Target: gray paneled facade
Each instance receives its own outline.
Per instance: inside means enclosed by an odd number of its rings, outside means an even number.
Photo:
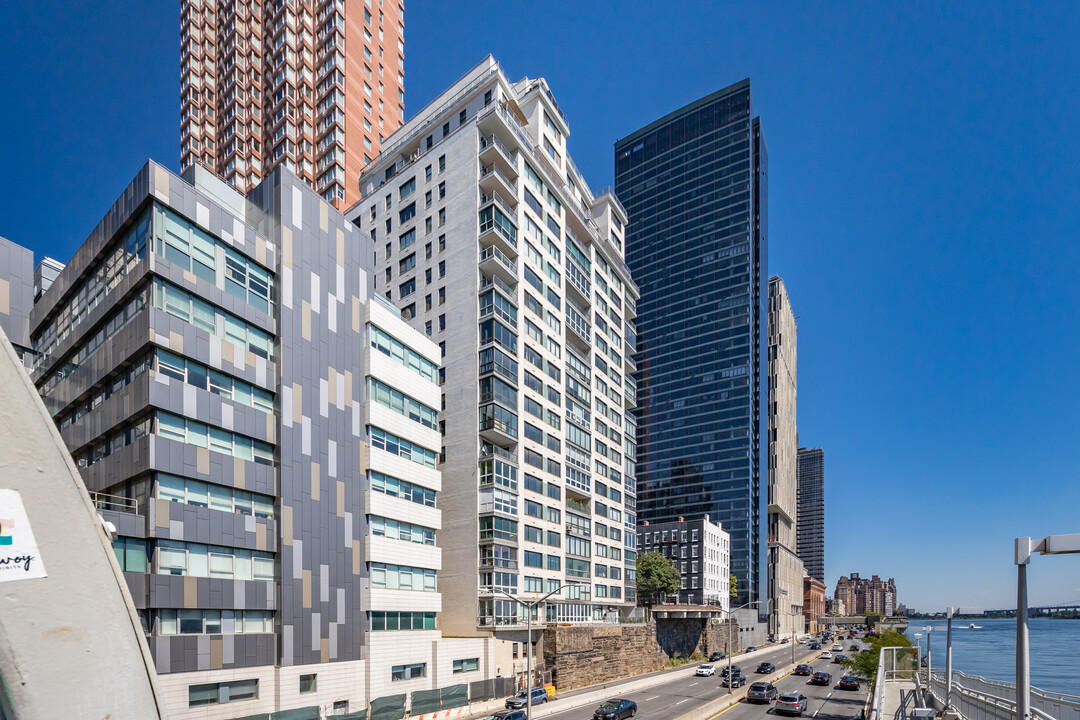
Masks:
[[[361,660],[366,623],[361,605],[364,568],[360,543],[365,534],[363,469],[367,438],[360,409],[365,398],[360,305],[369,298],[369,263],[352,225],[292,174],[278,169],[245,200],[198,167],[181,179],[151,161],[138,174],[34,307],[23,312],[42,351],[33,368],[34,378],[98,505],[120,535],[118,555],[145,623],[159,673]],[[275,632],[192,633],[164,627],[160,611],[207,610],[216,620],[251,610],[275,611]],[[237,567],[273,557],[277,580],[245,576]],[[17,287],[32,299],[33,261],[19,256]],[[252,277],[266,275],[269,304],[251,300]],[[160,498],[163,473],[181,486],[181,502]],[[171,227],[182,227],[191,241],[179,255],[169,246]],[[188,565],[170,575],[162,553],[167,546]],[[195,265],[199,247],[208,248],[210,270]],[[264,351],[236,337],[270,337]],[[194,566],[197,551],[210,558],[207,571]],[[187,434],[177,439],[165,432],[170,421]],[[270,509],[258,517],[251,510],[261,497]],[[182,369],[180,378],[164,370],[165,358]],[[250,398],[261,392],[270,405],[262,408]]]
[[[30,347],[30,338],[29,317],[33,301],[34,264],[32,251],[0,237],[0,326],[21,358]]]

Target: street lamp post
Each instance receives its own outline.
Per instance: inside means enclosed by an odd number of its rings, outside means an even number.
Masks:
[[[953,675],[952,677],[952,621],[955,608],[948,607],[946,613],[947,620],[946,635],[946,654],[945,661],[946,689],[945,706],[946,710],[950,707]]]
[[[1016,538],[1014,562],[1017,566],[1017,621],[1016,644],[1016,720],[1029,720],[1031,715],[1030,702],[1030,671],[1027,585],[1026,571],[1032,552],[1047,555],[1080,553],[1080,534],[1049,536],[1034,542],[1030,537]]]
[[[731,671],[732,663],[731,659],[733,652],[733,644],[731,619],[734,612],[755,605],[760,604],[761,600],[757,600],[748,603],[728,611],[728,618],[729,638],[727,658],[728,662],[728,673],[727,678],[729,694],[733,693]]]
[[[537,599],[529,601],[518,598],[503,590],[496,590],[517,603],[525,607],[527,611],[527,637],[526,652],[527,664],[526,675],[527,673],[525,704],[526,714],[526,720],[531,720],[531,713],[532,699],[531,695],[532,685],[532,659],[533,649],[531,638],[532,617],[535,608],[559,591],[568,586],[575,585],[571,583],[565,583]]]
[[[927,634],[927,665],[928,669],[927,676],[927,685],[929,686],[932,680],[931,643],[932,633],[934,629],[933,626],[923,626]]]
[[[921,641],[922,633],[915,633],[914,636],[916,640],[917,648],[916,661],[916,682],[918,682],[917,678],[921,669]]]

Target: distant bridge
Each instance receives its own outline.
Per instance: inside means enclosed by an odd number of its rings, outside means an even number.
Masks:
[[[1052,604],[1028,608],[1028,616],[1047,615],[1059,612],[1080,612],[1080,603],[1072,601],[1070,602]],[[986,615],[1011,616],[1015,616],[1016,612],[1015,608],[1009,609],[985,610],[980,613]],[[979,613],[969,613],[972,614],[981,614]]]
[[[819,621],[827,626],[845,626],[868,625],[868,616],[864,615],[862,616],[822,616]],[[908,625],[908,619],[903,616],[894,616],[884,617],[875,615],[874,629],[882,628],[887,629],[893,629],[902,632],[906,630]]]

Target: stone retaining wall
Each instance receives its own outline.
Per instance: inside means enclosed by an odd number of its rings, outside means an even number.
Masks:
[[[656,638],[656,626],[651,623],[570,626],[549,626],[544,630],[543,641],[544,664],[552,673],[552,679],[558,690],[563,691],[647,673],[660,669],[665,659]]]

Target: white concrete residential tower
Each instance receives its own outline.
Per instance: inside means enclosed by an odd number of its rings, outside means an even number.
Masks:
[[[797,327],[783,279],[773,276],[769,283],[769,464],[768,546],[769,594],[770,601],[769,631],[778,637],[787,637],[803,632],[803,586],[804,566],[797,554],[797,461],[798,443],[796,426],[797,368]]]
[[[630,411],[636,404],[636,388],[628,374],[633,366],[637,290],[622,259],[626,213],[611,191],[592,192],[566,153],[567,122],[543,78],[510,82],[490,55],[384,141],[382,155],[360,176],[362,200],[346,213],[361,229],[377,261],[376,290],[401,308],[403,316],[438,342],[443,355],[441,536],[442,631],[452,635],[489,634],[515,644],[524,639],[525,614],[501,592],[530,600],[569,583],[555,595],[538,621],[590,622],[631,612],[635,605],[635,427]]]

